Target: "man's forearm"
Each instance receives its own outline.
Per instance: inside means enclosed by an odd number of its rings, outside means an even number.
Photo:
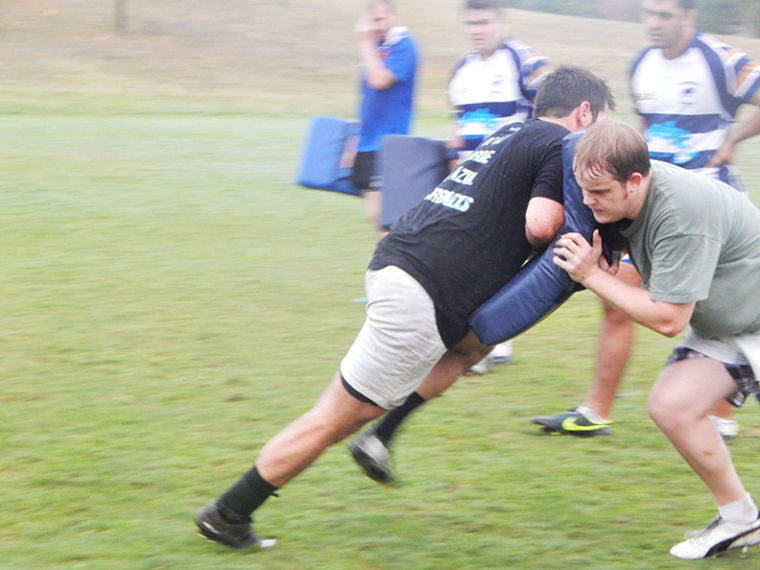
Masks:
[[[647,290],[627,284],[613,275],[600,270],[594,273],[582,282],[584,286],[628,316],[631,320],[667,337],[675,336],[685,329],[693,311],[694,303],[678,304],[654,301],[650,298]]]
[[[732,131],[732,132],[729,136],[729,141],[734,145],[748,138],[750,138],[760,133],[760,111],[758,111]]]

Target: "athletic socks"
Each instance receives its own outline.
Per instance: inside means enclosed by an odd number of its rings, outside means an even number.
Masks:
[[[758,512],[758,508],[748,492],[745,497],[731,503],[718,507],[719,513],[722,519],[728,522],[746,524],[751,523],[757,520],[759,516]]]
[[[608,421],[600,416],[593,410],[587,406],[581,405],[576,408],[576,411],[580,413],[593,423],[604,423]]]
[[[389,411],[374,427],[374,433],[386,446],[394,436],[396,430],[409,414],[410,414],[418,407],[427,401],[416,392],[412,392],[402,405]]]
[[[258,508],[270,495],[274,494],[277,488],[264,480],[255,466],[246,473],[222,495],[219,497],[224,517],[228,519],[230,523],[236,523],[248,521],[252,512]]]

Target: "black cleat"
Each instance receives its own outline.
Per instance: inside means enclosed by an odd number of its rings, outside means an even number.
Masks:
[[[201,536],[211,541],[231,547],[240,549],[250,547],[257,549],[270,548],[276,544],[276,539],[265,539],[255,536],[251,529],[251,519],[238,523],[231,523],[223,514],[216,498],[205,505],[196,515],[195,522]]]
[[[377,482],[388,485],[393,483],[395,476],[390,461],[390,452],[388,448],[375,434],[371,427],[359,434],[349,446],[350,452],[354,460],[361,468],[366,475]]]

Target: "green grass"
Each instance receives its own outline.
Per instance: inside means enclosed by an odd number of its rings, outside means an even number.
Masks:
[[[185,52],[160,52],[158,70],[144,63],[152,47],[149,35],[116,40],[67,37],[56,57],[54,46],[67,29],[15,14],[9,5],[4,47],[19,55],[0,90],[0,190],[0,419],[0,568],[331,568],[603,568],[754,567],[760,553],[686,565],[667,556],[667,549],[685,530],[703,525],[715,511],[709,495],[646,417],[645,397],[672,342],[640,329],[635,355],[615,411],[615,436],[588,440],[542,436],[528,419],[575,405],[588,385],[600,315],[597,300],[585,292],[515,342],[515,361],[483,377],[465,379],[413,417],[395,448],[402,486],[383,489],[360,475],[342,446],[335,447],[258,512],[257,530],[280,539],[277,548],[262,553],[237,553],[202,541],[194,533],[192,513],[251,466],[257,449],[283,425],[307,409],[322,390],[362,322],[362,276],[375,240],[359,199],[300,188],[291,183],[308,117],[325,109],[349,115],[346,95],[332,99],[321,79],[276,75],[267,98],[243,97],[266,89],[246,75],[245,62],[224,70],[230,59],[210,59],[197,69],[190,60],[172,76],[165,60]],[[759,420],[751,402],[739,415],[743,435],[730,446],[747,487],[760,493]],[[436,72],[424,88],[418,133],[444,136]],[[744,145],[738,159],[756,203],[760,197],[759,142]],[[283,84],[320,95],[299,107],[299,94],[282,94]],[[450,58],[428,49],[430,65]],[[61,18],[81,6],[62,2]],[[135,1],[136,15],[147,19],[147,6]],[[212,68],[224,82],[203,82]],[[430,21],[442,27],[449,21],[434,13]],[[541,15],[542,20],[558,27],[564,21]],[[25,2],[40,9],[51,2]]]
[[[0,240],[3,244],[0,393],[2,403],[0,487],[0,566],[11,568],[83,567],[196,568],[274,567],[278,568],[509,567],[670,567],[666,549],[685,529],[701,524],[713,513],[710,498],[645,416],[645,396],[671,343],[642,330],[636,356],[616,410],[616,436],[594,441],[544,437],[528,423],[530,417],[575,404],[587,385],[598,321],[597,301],[585,292],[516,342],[516,361],[485,377],[461,380],[449,393],[414,417],[396,449],[403,487],[382,489],[360,476],[340,445],[260,510],[260,531],[281,538],[276,549],[255,555],[230,552],[198,540],[190,523],[193,511],[249,467],[257,448],[317,397],[362,321],[362,273],[372,249],[372,234],[357,198],[296,188],[290,181],[305,120],[240,117],[3,116],[0,127],[16,143],[0,164],[5,182]],[[757,418],[741,413],[743,437],[731,445],[750,488],[760,477],[760,468],[753,464]],[[276,139],[280,153],[262,144]]]

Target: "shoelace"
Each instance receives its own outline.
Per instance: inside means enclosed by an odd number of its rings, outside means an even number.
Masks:
[[[708,532],[717,527],[721,520],[720,514],[710,521],[710,522],[707,526],[701,529],[697,530],[689,531],[685,533],[685,538],[690,539],[695,539],[707,534]]]

